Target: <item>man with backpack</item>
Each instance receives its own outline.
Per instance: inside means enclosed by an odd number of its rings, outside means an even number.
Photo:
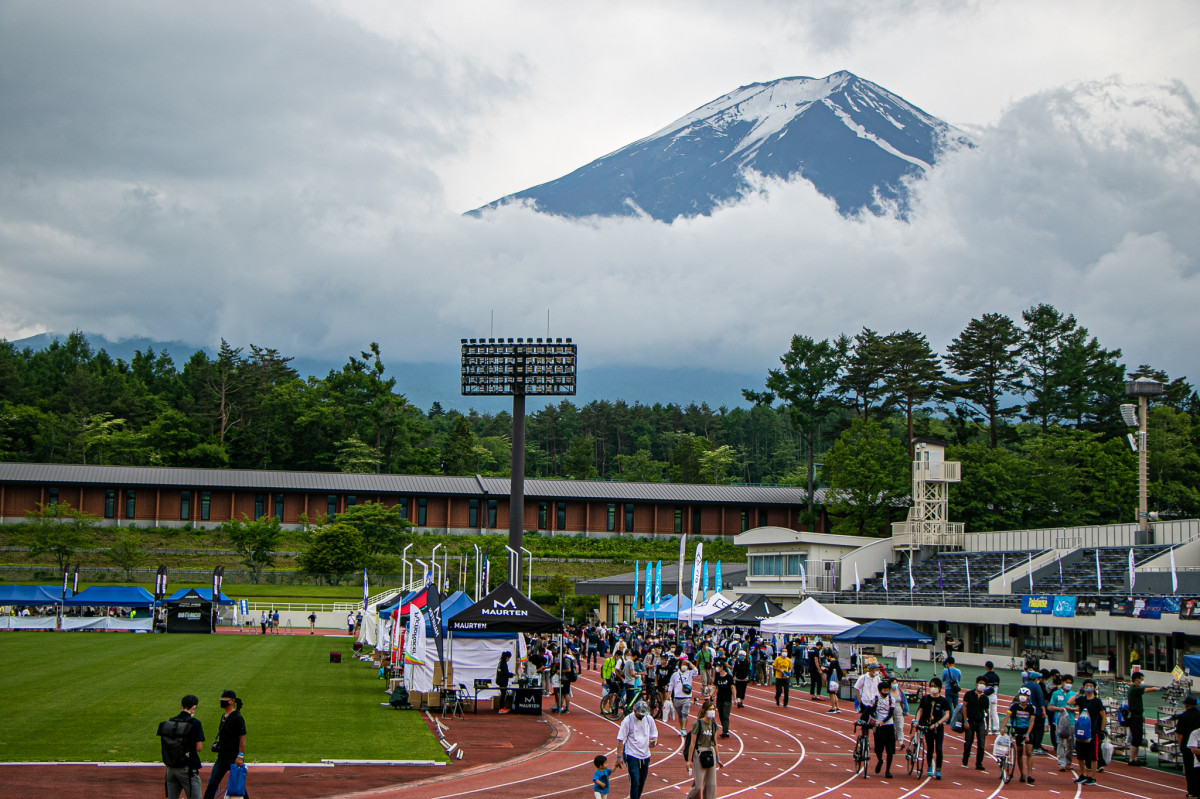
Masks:
[[[193,717],[198,705],[198,697],[188,694],[181,699],[181,713],[159,725],[158,734],[161,740],[162,761],[166,767],[165,790],[167,799],[178,799],[181,793],[188,799],[201,799],[201,785],[199,773],[201,766],[199,752],[205,739],[201,722]]]
[[[960,685],[962,678],[962,672],[956,667],[954,658],[951,656],[946,658],[945,663],[941,677],[941,682],[945,689],[947,699],[952,709],[956,707],[959,701]]]

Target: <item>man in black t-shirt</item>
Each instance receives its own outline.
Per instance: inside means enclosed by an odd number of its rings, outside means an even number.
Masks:
[[[199,754],[202,744],[205,739],[201,722],[194,717],[198,702],[198,697],[188,694],[181,699],[181,713],[169,720],[186,722],[189,726],[189,733],[185,739],[184,746],[187,756],[187,765],[183,767],[167,767],[165,779],[165,791],[167,799],[178,799],[181,793],[188,799],[199,799],[201,791],[199,772],[201,765]]]
[[[722,726],[721,738],[728,738],[733,696],[734,678],[723,659],[717,662],[713,683],[715,690],[715,699],[718,716]]]
[[[1127,700],[1129,707],[1129,716],[1127,720],[1127,725],[1129,733],[1129,752],[1128,761],[1130,766],[1146,766],[1146,761],[1139,758],[1139,752],[1144,743],[1145,723],[1144,700],[1144,694],[1163,690],[1158,687],[1145,687],[1144,682],[1144,673],[1140,671],[1133,674],[1132,679],[1132,684],[1127,691]]]
[[[246,726],[240,711],[242,703],[233,690],[224,690],[221,696],[221,706],[224,714],[220,720],[215,748],[218,757],[212,768],[203,799],[215,799],[220,783],[233,765],[242,766],[244,761],[246,734]]]

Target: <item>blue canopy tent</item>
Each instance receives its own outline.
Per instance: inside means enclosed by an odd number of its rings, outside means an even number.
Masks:
[[[888,620],[881,619],[868,622],[832,636],[832,640],[837,643],[894,645],[898,646],[931,644],[934,640],[931,636],[904,625]]]
[[[165,599],[166,602],[176,601],[186,595],[189,591],[193,591],[201,597],[204,601],[211,602],[212,596],[212,588],[198,588],[190,589],[184,588],[179,590]],[[217,605],[231,605],[235,602],[222,592],[219,592]]]
[[[61,587],[39,586],[7,585],[9,586],[0,586],[0,606],[25,606],[56,605],[62,602]],[[72,594],[68,591],[68,597]]]
[[[667,595],[662,601],[650,608],[637,611],[636,617],[641,619],[660,620],[668,619],[677,620],[681,611],[685,612],[691,608],[692,602],[686,597],[677,597],[673,595]],[[682,607],[680,607],[680,599],[682,599]]]
[[[140,609],[148,609],[154,604],[154,597],[146,589],[135,586],[91,586],[65,601],[65,605],[72,607],[128,607]]]
[[[1185,673],[1193,678],[1200,677],[1200,656],[1196,655],[1185,655],[1183,658],[1183,665]]]

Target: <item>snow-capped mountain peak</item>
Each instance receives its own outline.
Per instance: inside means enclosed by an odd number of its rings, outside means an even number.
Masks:
[[[844,70],[822,78],[792,77],[743,86],[700,107],[650,135],[601,158],[564,177],[501,200],[532,199],[538,210],[567,216],[626,215],[642,210],[661,221],[711,212],[718,204],[743,196],[749,189],[746,171],[786,179],[802,176],[835,201],[845,215],[866,208],[880,213],[888,201],[905,208],[907,178],[918,176],[935,163],[938,154],[953,140],[966,141],[948,125],[883,88]]]

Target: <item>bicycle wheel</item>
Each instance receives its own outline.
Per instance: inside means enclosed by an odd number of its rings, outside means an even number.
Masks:
[[[1015,769],[1016,764],[1014,756],[1010,755],[1001,764],[1001,771],[1002,779],[1005,784],[1011,782]]]
[[[867,766],[869,759],[869,744],[867,735],[864,733],[858,739],[856,745],[854,755],[855,769],[856,773],[861,770],[865,776]]]

